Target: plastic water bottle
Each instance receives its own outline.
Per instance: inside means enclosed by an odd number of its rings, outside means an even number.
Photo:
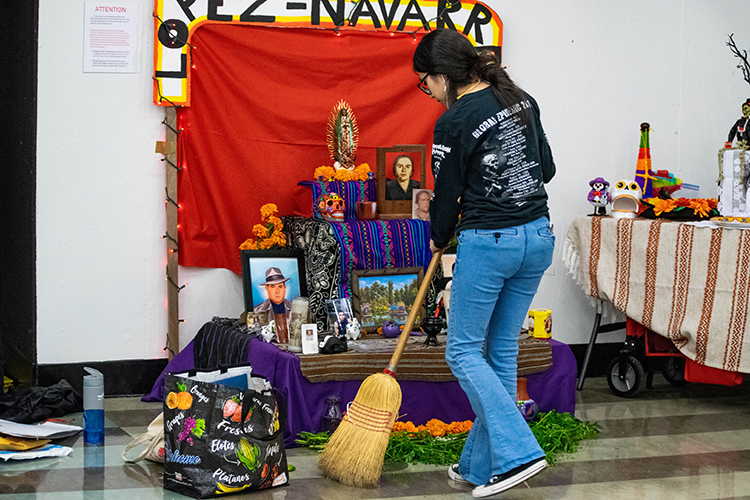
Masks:
[[[102,373],[95,369],[88,367],[83,368],[89,374],[84,376],[83,385],[84,429],[84,443],[89,444],[100,445],[104,444],[104,377]]]

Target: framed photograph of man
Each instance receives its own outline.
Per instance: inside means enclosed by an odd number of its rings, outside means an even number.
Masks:
[[[426,185],[426,145],[397,145],[389,148],[377,148],[376,156],[377,166],[376,178],[377,184],[377,209],[380,219],[411,218],[413,193],[415,189],[424,189]]]
[[[400,324],[404,324],[413,306],[424,275],[424,270],[422,267],[392,268],[370,270],[352,270],[352,295],[351,299],[354,315],[359,322],[368,332],[375,328],[382,326],[385,321],[392,320]],[[424,304],[418,304],[419,310],[415,325],[419,325],[426,313]]]
[[[427,189],[413,189],[412,208],[412,219],[417,219],[425,221],[430,221],[429,208],[433,190]]]
[[[267,315],[269,319],[274,319],[274,314],[286,313],[288,324],[291,319],[292,300],[297,297],[306,296],[306,277],[303,251],[281,249],[277,250],[241,250],[241,256],[244,299],[246,311],[252,312],[256,315],[263,313]]]
[[[354,317],[353,315],[351,301],[348,297],[341,299],[328,299],[326,303],[329,328],[332,334],[339,338],[345,338],[347,327],[352,321]]]

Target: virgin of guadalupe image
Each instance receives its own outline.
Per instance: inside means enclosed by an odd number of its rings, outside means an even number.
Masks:
[[[394,179],[387,179],[385,185],[385,200],[399,200],[412,201],[412,190],[420,187],[419,182],[410,178],[414,172],[414,164],[412,158],[407,155],[399,155],[394,160],[392,171]]]

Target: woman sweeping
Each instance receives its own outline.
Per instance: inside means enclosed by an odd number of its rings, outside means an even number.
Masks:
[[[469,399],[476,417],[458,464],[449,467],[450,479],[475,484],[473,497],[484,497],[505,491],[546,468],[545,456],[516,405],[517,360],[519,332],[542,277],[552,260],[554,241],[544,185],[555,175],[555,164],[539,118],[539,109],[534,99],[514,84],[491,51],[478,52],[465,36],[448,29],[430,32],[420,41],[413,58],[413,68],[420,79],[418,88],[448,108],[437,120],[434,130],[432,160],[435,193],[430,207],[432,252],[447,246],[457,232],[459,244],[453,277],[446,359]]]

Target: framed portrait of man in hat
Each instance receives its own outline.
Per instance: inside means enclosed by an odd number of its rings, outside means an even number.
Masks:
[[[275,314],[286,313],[288,323],[291,317],[292,300],[297,297],[307,295],[303,252],[296,250],[241,250],[245,310],[259,315],[264,313],[268,314],[269,321],[274,318]]]

